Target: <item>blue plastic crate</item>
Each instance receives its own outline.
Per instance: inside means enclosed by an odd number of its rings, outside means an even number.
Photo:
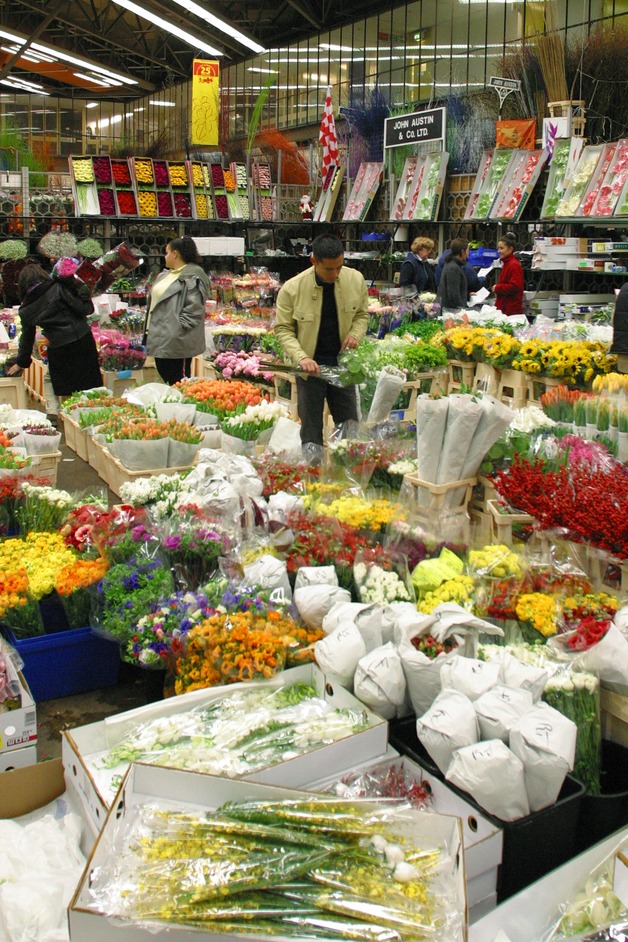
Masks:
[[[499,258],[499,254],[496,249],[482,248],[470,249],[468,253],[468,260],[471,265],[481,267],[485,267],[489,265],[494,261]]]
[[[3,633],[10,644],[14,646],[24,663],[23,672],[35,701],[39,702],[80,693],[117,684],[120,666],[120,649],[118,644],[95,635],[89,627],[57,632],[24,639],[17,639],[10,628],[3,626]]]

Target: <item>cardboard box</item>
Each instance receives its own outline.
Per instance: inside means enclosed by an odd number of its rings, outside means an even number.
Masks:
[[[227,801],[266,800],[285,800],[303,797],[303,793],[276,786],[263,785],[165,768],[134,764],[129,769],[123,781],[115,803],[108,815],[68,911],[71,942],[148,942],[155,939],[154,931],[147,927],[109,918],[110,914],[99,913],[93,907],[90,886],[92,873],[117,853],[116,832],[120,824],[139,805],[158,802],[161,807],[182,807],[214,809]],[[457,908],[466,913],[462,843],[459,823],[455,818],[417,813],[412,824],[414,834],[428,846],[446,846],[454,864],[449,875],[455,894]],[[205,934],[175,924],[162,930],[170,942],[179,942]],[[245,937],[234,932],[210,934],[216,942],[234,942]],[[466,934],[464,925],[455,938],[455,942],[464,942]],[[255,938],[270,938],[260,932]]]
[[[362,773],[392,766],[401,768],[412,779],[422,784],[430,796],[430,809],[440,815],[457,817],[461,823],[464,851],[467,898],[470,914],[476,918],[488,912],[488,900],[492,898],[494,907],[497,901],[497,886],[498,868],[502,860],[503,830],[479,813],[475,808],[455,793],[443,782],[431,775],[406,756],[400,756],[395,749],[389,746],[386,756],[380,760],[350,767],[342,774],[327,778],[309,787],[314,791],[331,791],[336,783],[351,773]],[[481,906],[481,910],[474,912],[476,906]]]
[[[322,744],[311,752],[251,773],[245,777],[251,781],[295,787],[304,787],[319,777],[322,768],[330,775],[342,773],[350,765],[381,757],[387,749],[388,725],[385,720],[369,710],[342,687],[333,686],[318,668],[311,664],[283,671],[270,680],[246,685],[273,688],[296,683],[310,684],[316,688],[318,696],[328,701],[335,708],[351,708],[364,712],[370,725],[366,729],[330,744]],[[112,799],[103,774],[98,775],[92,757],[113,747],[136,725],[156,718],[176,715],[229,696],[243,685],[234,684],[200,690],[134,709],[63,733],[62,757],[67,776],[81,796],[87,812],[97,827],[101,827]]]
[[[4,756],[5,752],[22,748],[36,743],[37,735],[36,706],[30,690],[23,674],[19,672],[18,677],[20,688],[20,698],[21,706],[17,709],[4,713],[0,713],[0,754]]]
[[[628,826],[555,870],[506,901],[469,928],[469,942],[492,942],[496,940],[500,931],[504,932],[509,942],[528,942],[543,938],[551,921],[560,915],[560,906],[572,898],[581,888],[592,872],[606,860],[620,844],[628,845]]]
[[[32,764],[3,773],[0,779],[0,818],[7,819],[19,817],[47,804],[64,793],[65,785],[62,762],[59,758],[37,764]]]
[[[37,749],[35,745],[32,745],[0,752],[0,772],[5,772],[36,764],[37,762]],[[0,779],[0,783],[4,780]]]

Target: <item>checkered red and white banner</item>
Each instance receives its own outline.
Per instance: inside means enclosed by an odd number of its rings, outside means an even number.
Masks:
[[[338,164],[338,150],[331,94],[331,86],[327,86],[324,110],[319,133],[319,141],[323,148],[322,173],[323,180],[325,180],[329,168]]]

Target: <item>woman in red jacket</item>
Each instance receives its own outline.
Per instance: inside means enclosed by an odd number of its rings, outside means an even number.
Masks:
[[[503,264],[499,279],[495,285],[494,290],[496,297],[496,306],[505,316],[523,314],[523,300],[524,282],[522,266],[514,254],[516,239],[512,233],[505,233],[498,242],[498,252]]]

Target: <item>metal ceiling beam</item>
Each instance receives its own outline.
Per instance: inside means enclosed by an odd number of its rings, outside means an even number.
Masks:
[[[6,62],[0,70],[0,80],[5,78],[10,72],[14,64],[21,56],[39,37],[47,28],[56,16],[56,12],[60,5],[58,2],[55,8],[35,29],[28,38],[22,45],[17,52],[12,55],[10,59]]]
[[[309,22],[319,31],[323,29],[323,25],[311,15],[307,8],[300,3],[299,0],[287,0],[288,4]]]

